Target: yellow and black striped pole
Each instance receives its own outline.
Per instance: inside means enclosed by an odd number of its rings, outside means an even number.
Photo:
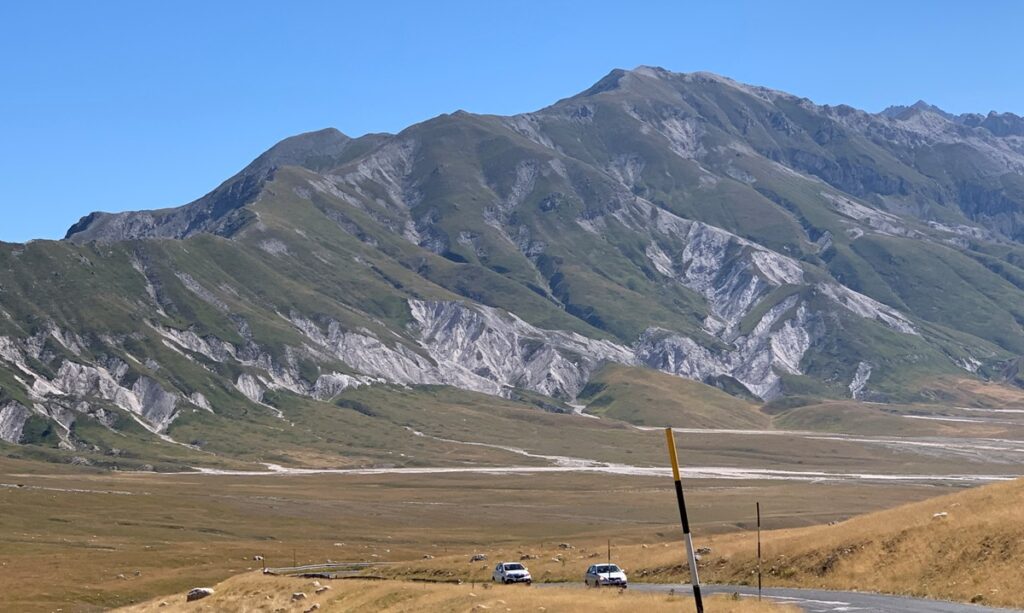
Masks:
[[[671,427],[665,430],[668,449],[673,472],[676,493],[682,527],[688,556],[691,580],[696,606],[697,613],[704,613],[696,560],[685,504],[673,431]]]

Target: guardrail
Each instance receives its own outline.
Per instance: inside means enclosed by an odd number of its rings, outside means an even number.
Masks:
[[[316,573],[332,574],[337,573],[357,573],[370,568],[384,566],[394,563],[386,562],[328,562],[320,564],[313,564],[289,567],[267,567],[263,569],[264,574],[281,575],[296,575]]]

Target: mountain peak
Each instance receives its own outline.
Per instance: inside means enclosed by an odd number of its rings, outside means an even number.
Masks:
[[[717,84],[750,92],[769,91],[755,86],[749,86],[712,72],[700,71],[688,73],[674,72],[659,66],[640,65],[630,70],[618,68],[611,71],[593,85],[573,98],[586,98],[609,92],[620,91],[635,96],[654,98],[666,96],[676,97],[680,89],[705,84]]]
[[[332,158],[342,153],[350,143],[352,139],[333,127],[299,134],[281,140],[257,158],[248,168],[257,167],[261,170],[282,165],[293,165],[307,167],[320,165],[317,161]]]
[[[952,115],[939,107],[931,104],[923,100],[918,100],[909,108],[921,112],[929,112],[952,118]]]
[[[631,74],[660,79],[670,78],[679,74],[658,66],[644,65],[640,65],[629,71]]]
[[[922,113],[929,113],[937,115],[947,119],[954,120],[955,116],[938,107],[923,100],[919,100],[911,105],[897,105],[889,106],[878,114],[883,116],[895,119],[907,119],[915,115]]]
[[[325,128],[284,138],[259,156],[239,172],[206,195],[186,205],[159,211],[130,211],[118,213],[93,212],[83,217],[66,232],[65,239],[73,242],[108,241],[143,238],[183,238],[199,232],[229,234],[241,227],[250,216],[242,209],[257,197],[264,183],[273,176],[276,169],[283,166],[297,166],[318,172],[330,168],[343,161],[351,145],[359,141],[374,142],[381,135],[368,135],[355,140],[334,128]]]

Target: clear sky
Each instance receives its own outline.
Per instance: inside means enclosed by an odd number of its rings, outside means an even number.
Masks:
[[[649,64],[683,72],[705,70],[808,97],[820,103],[847,103],[870,111],[923,99],[952,112],[1001,110],[1024,114],[1024,1],[862,1],[560,1],[504,0],[392,2],[131,1],[60,2],[11,0],[0,6],[0,241],[61,237],[69,226],[87,212],[178,206],[204,194],[282,137],[331,125],[350,135],[389,131],[453,110],[505,114],[533,110],[588,87],[613,68]]]

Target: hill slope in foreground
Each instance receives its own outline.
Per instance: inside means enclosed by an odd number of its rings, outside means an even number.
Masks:
[[[949,115],[925,104],[873,114],[701,73],[689,75],[644,67],[613,71],[591,88],[535,112],[508,117],[456,112],[390,133],[351,138],[333,129],[289,137],[204,197],[180,208],[87,216],[69,230],[66,240],[0,245],[0,441],[32,448],[5,452],[109,467],[164,470],[262,461],[294,466],[382,463],[380,440],[407,436],[403,426],[375,416],[380,407],[345,397],[362,388],[377,388],[384,405],[416,386],[446,386],[552,411],[569,411],[586,390],[608,414],[645,419],[621,401],[622,383],[587,389],[607,363],[683,376],[746,399],[774,400],[794,396],[913,403],[930,398],[936,378],[1016,381],[1024,342],[1024,120],[1011,115]],[[373,430],[371,445],[352,433]]]
[[[1024,478],[934,498],[825,525],[762,532],[764,585],[777,587],[796,587],[875,592],[1021,608],[1024,604]],[[702,537],[696,534],[696,546],[712,549],[699,563],[702,579],[714,583],[756,585],[756,534],[750,531]],[[615,559],[630,571],[633,581],[686,582],[689,570],[681,564],[679,546],[632,545],[615,548]],[[432,575],[450,563],[450,559],[425,563],[412,563],[396,573],[400,576]],[[574,581],[579,577],[559,572],[559,563],[548,560],[555,551],[531,564],[538,575],[550,571],[552,578]]]
[[[768,580],[774,585],[855,589],[1024,608],[1024,480],[1007,481],[854,518],[837,524],[768,533],[764,543]],[[748,581],[753,540],[749,534],[722,539],[716,555],[707,560],[713,580],[723,582]]]
[[[672,612],[694,609],[691,597],[594,590],[540,590],[514,586],[428,584],[397,581],[354,581],[334,582],[328,591],[316,594],[320,581],[282,577],[265,577],[258,573],[249,573],[228,580],[216,586],[214,595],[198,602],[186,604],[180,595],[122,609],[123,613],[169,613],[179,611],[219,611],[237,613],[256,611],[307,611],[315,604],[322,613],[370,611],[385,613],[451,612],[516,611],[582,613],[613,613],[625,611]],[[799,613],[796,607],[733,599],[723,596],[704,598],[707,609],[716,613]],[[295,602],[291,597],[296,592],[306,593],[306,598]]]

